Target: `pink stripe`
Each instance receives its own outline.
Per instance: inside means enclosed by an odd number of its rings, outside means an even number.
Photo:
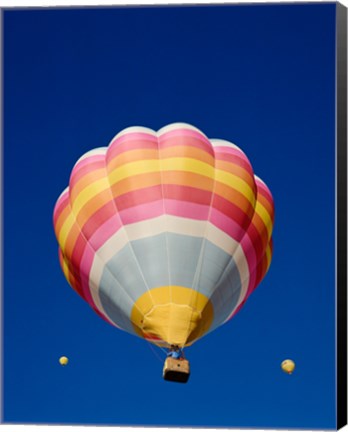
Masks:
[[[82,178],[87,175],[89,175],[95,171],[96,170],[103,168],[105,168],[105,158],[104,156],[98,160],[90,160],[93,158],[88,158],[89,162],[73,170],[70,177],[69,184],[70,188],[72,189],[78,181]],[[81,163],[82,164],[83,160]]]
[[[114,139],[109,146],[109,148],[115,144],[116,143],[121,143],[125,141],[134,140],[141,140],[151,141],[157,143],[157,138],[156,136],[149,133],[143,132],[129,132]]]
[[[273,203],[273,197],[269,189],[264,183],[260,181],[256,178],[255,181],[257,186],[258,192],[264,196],[272,205]]]
[[[206,152],[214,157],[214,150],[210,142],[204,136],[197,133],[186,133],[189,131],[185,130],[185,133],[181,133],[184,130],[179,130],[179,132],[174,131],[166,133],[159,137],[159,147],[162,149],[170,147],[179,146],[188,146],[197,148]],[[193,132],[192,130],[188,132]]]
[[[92,309],[102,318],[107,322],[113,326],[121,330],[123,330],[123,328],[117,325],[107,317],[107,315],[102,313],[99,309],[95,307],[95,308]]]
[[[239,224],[222,213],[208,205],[199,204],[170,199],[154,201],[122,210],[119,214],[120,218],[112,217],[95,232],[91,238],[97,239],[99,235],[101,239],[98,247],[95,246],[96,249],[106,241],[108,237],[116,232],[122,225],[126,225],[154,218],[164,214],[163,209],[164,202],[165,214],[197,220],[207,220],[210,212],[210,221],[218,228],[223,231],[232,238],[239,242],[245,233]]]
[[[156,144],[150,142],[146,143],[143,141],[133,141],[126,143],[121,143],[123,144],[113,146],[108,152],[107,157],[107,164],[110,164],[114,158],[120,155],[129,151],[138,150],[138,151],[145,150],[158,150],[157,143],[154,143]]]
[[[90,292],[89,281],[89,277],[91,268],[95,254],[95,252],[87,242],[85,248],[80,264],[81,283],[85,299],[91,305],[96,308],[96,306],[94,302]]]
[[[53,217],[54,225],[56,224],[59,217],[64,209],[65,209],[69,202],[69,194],[67,190],[63,195],[60,196],[55,205],[53,213]]]
[[[240,244],[246,258],[250,274],[252,270],[256,267],[257,261],[255,251],[253,245],[247,232],[238,224],[233,220],[228,217],[219,211],[211,207],[211,213],[208,221]],[[182,212],[184,217],[188,218],[192,218],[191,216],[193,213],[191,208],[186,214]],[[192,205],[198,207],[197,203]]]
[[[231,163],[241,167],[247,171],[254,180],[254,174],[253,169],[248,159],[243,152],[239,150],[234,148],[224,147],[216,147],[215,150],[216,160]]]
[[[243,238],[240,244],[242,248],[248,264],[249,272],[249,282],[247,292],[248,293],[252,285],[254,284],[256,275],[255,273],[255,269],[257,265],[257,258],[256,253],[248,233],[246,233]]]
[[[242,301],[235,311],[230,315],[226,321],[228,321],[232,319],[242,308],[247,300],[252,291],[256,288],[255,285],[256,272],[254,271],[250,276],[248,287],[247,291]]]
[[[226,153],[235,156],[237,156],[249,162],[248,158],[246,156],[243,152],[243,151],[238,148],[235,147],[223,146],[214,145],[215,154],[216,153],[221,154]]]
[[[252,168],[250,164],[246,159],[236,155],[234,155],[223,153],[216,153],[216,161],[217,161],[216,165],[218,168],[220,160],[222,162],[226,162],[240,167],[247,171],[252,178],[253,185],[254,183],[254,173]],[[233,165],[231,168],[233,172],[234,170]]]
[[[226,321],[229,321],[230,320],[241,310],[245,303],[245,301],[243,300],[234,312],[228,317]]]
[[[181,146],[189,148],[193,147],[198,149],[208,154],[214,158],[214,154],[213,150],[209,144],[209,146],[205,143],[194,138],[190,137],[179,137],[177,138],[173,137],[164,141],[160,138],[159,143],[160,149],[164,149],[172,147],[179,147]],[[183,152],[181,151],[179,155],[181,157],[183,157]]]
[[[113,322],[104,314],[97,307],[93,300],[90,289],[89,282],[89,276],[92,264],[95,256],[95,252],[90,245],[90,244],[84,241],[83,246],[84,251],[81,260],[79,264],[73,265],[73,268],[78,268],[82,293],[81,294],[87,303],[104,319],[109,323],[114,326],[119,327]]]
[[[142,142],[147,148],[148,144],[151,148],[155,143],[157,147],[157,137],[147,133],[135,132],[129,132],[119,137],[114,139],[109,145],[108,150],[108,159],[117,146],[123,144],[132,145],[136,148],[142,148],[142,146],[139,147],[139,143],[136,142]],[[131,141],[136,141],[132,144]]]
[[[109,218],[105,223],[98,228],[89,240],[95,250],[97,250],[113,235],[123,226],[157,217],[163,214],[163,207],[162,200],[153,202],[126,209]]]
[[[210,206],[208,205],[197,204],[185,201],[186,202],[175,200],[165,199],[164,202],[165,204],[166,214],[182,217],[189,219],[202,220],[207,220],[210,208]]]
[[[240,242],[245,234],[245,230],[238,224],[235,221],[219,211],[213,208],[212,207],[210,218],[211,223],[224,232],[232,238],[238,242]]]
[[[82,289],[83,291],[84,297],[88,304],[96,311],[98,311],[101,316],[108,322],[112,325],[118,328],[123,329],[118,326],[112,321],[103,312],[99,310],[95,303],[91,294],[91,289],[89,285],[89,276],[92,265],[95,255],[95,251],[87,244],[82,258],[80,266],[81,282]]]
[[[244,305],[251,292],[255,289],[257,263],[256,254],[251,241],[247,233],[246,233],[241,244],[242,248],[248,264],[249,272],[249,280],[247,289],[242,301],[235,311],[228,317],[226,321],[232,319],[240,310]]]
[[[167,132],[163,132],[159,137],[161,140],[164,140],[175,137],[192,137],[198,139],[206,144],[211,147],[211,144],[209,140],[201,133],[194,130],[183,128],[179,128]]]
[[[133,223],[152,218],[163,214],[163,208],[162,201],[156,201],[158,202],[141,205],[136,207],[135,213],[133,208],[122,211],[120,215],[124,224]],[[87,244],[80,263],[81,275],[81,284],[85,299],[91,306],[97,309],[90,291],[89,282],[89,276],[92,264],[95,256],[95,252],[89,244]],[[167,209],[172,210],[174,215],[202,220],[202,209],[204,213],[208,212],[210,207],[188,203],[178,209],[177,200],[165,200]],[[247,233],[241,243],[248,264],[250,277],[247,292],[245,298],[247,298],[255,287],[256,267],[257,263],[254,248]],[[98,230],[90,240],[90,242],[96,250],[113,234],[122,226],[118,218],[112,217],[102,226]],[[212,212],[217,213],[211,218],[211,222],[221,229],[222,226],[221,222],[223,219],[225,224],[229,220],[229,229],[225,232],[235,239],[240,227],[224,215],[213,209]],[[242,303],[229,319],[237,313],[243,305]],[[106,318],[112,325],[116,325]],[[253,269],[252,273],[249,269]]]
[[[119,214],[122,221],[123,225],[127,225],[133,223],[157,217],[163,214],[163,203],[162,199],[157,201],[154,201],[134,207],[129,208],[121,211]]]
[[[101,153],[103,154],[93,154],[95,155],[88,156],[81,160],[77,162],[72,171],[72,176],[79,170],[85,166],[95,162],[105,161],[105,153]]]
[[[99,227],[91,237],[89,241],[93,246],[94,249],[97,250],[114,234],[120,229],[123,225],[118,214],[117,216],[113,216],[108,219],[104,224]]]

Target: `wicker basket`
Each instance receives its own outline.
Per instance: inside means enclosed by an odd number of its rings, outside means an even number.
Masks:
[[[184,359],[176,359],[169,356],[164,363],[163,374],[163,378],[168,381],[171,381],[185,383],[187,382],[190,374],[190,368],[188,360]]]

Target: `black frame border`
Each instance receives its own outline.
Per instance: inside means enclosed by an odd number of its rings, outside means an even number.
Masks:
[[[337,159],[337,163],[336,222],[337,226],[336,237],[337,271],[337,293],[336,302],[337,317],[336,352],[337,370],[336,374],[337,396],[337,429],[344,427],[347,423],[347,8],[343,5],[337,2],[336,9],[336,102],[337,151],[336,155]]]

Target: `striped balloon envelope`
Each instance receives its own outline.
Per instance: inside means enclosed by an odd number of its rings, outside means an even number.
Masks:
[[[166,126],[157,132],[143,127],[130,127],[117,134],[107,147],[96,148],[80,158],[73,168],[68,187],[58,198],[54,211],[54,226],[59,245],[59,260],[66,278],[72,287],[100,316],[113,325],[160,346],[187,346],[226,322],[236,314],[265,275],[270,265],[272,252],[272,232],[274,211],[272,195],[263,181],[254,175],[251,164],[242,150],[230,142],[218,139],[208,139],[199,129],[187,124],[177,123]]]

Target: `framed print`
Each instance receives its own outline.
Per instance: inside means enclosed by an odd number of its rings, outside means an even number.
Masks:
[[[347,8],[338,2],[268,3],[2,8],[2,170],[2,243],[3,247],[2,324],[2,424],[69,425],[189,428],[338,430],[347,424]]]

